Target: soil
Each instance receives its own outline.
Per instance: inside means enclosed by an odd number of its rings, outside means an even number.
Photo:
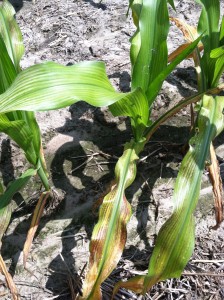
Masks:
[[[55,192],[55,201],[48,204],[32,247],[25,271],[22,261],[22,251],[34,207],[40,194],[41,184],[35,177],[26,188],[15,196],[15,208],[10,225],[2,241],[2,255],[18,288],[21,299],[71,299],[71,280],[76,291],[81,271],[88,260],[88,248],[92,230],[98,218],[92,206],[100,197],[113,177],[114,166],[123,149],[124,143],[131,138],[129,121],[125,118],[114,118],[106,108],[100,109],[89,106],[82,101],[65,109],[36,114],[42,132],[43,142],[51,183]],[[134,31],[130,16],[126,17],[128,1],[114,0],[105,0],[100,3],[92,0],[63,1],[55,0],[38,0],[34,1],[10,0],[17,12],[16,17],[23,34],[26,52],[22,62],[22,68],[45,61],[51,60],[67,65],[86,60],[100,60],[105,62],[109,78],[118,91],[129,91],[130,83],[129,40]],[[114,282],[146,272],[158,230],[172,212],[172,197],[173,187],[182,158],[181,145],[188,141],[190,121],[189,107],[161,126],[146,147],[138,166],[138,174],[134,183],[127,191],[126,195],[133,207],[133,214],[128,225],[128,238],[123,255],[117,268],[102,286],[104,299],[109,299]],[[206,274],[191,276],[184,275],[179,279],[171,279],[155,285],[147,295],[141,296],[122,290],[115,299],[224,299],[224,227],[223,223],[217,230],[212,229],[215,223],[212,189],[206,171],[204,171],[201,195],[195,215],[196,219],[196,245],[192,258],[186,267],[185,272]],[[195,71],[191,60],[186,60],[170,75],[163,86],[153,110],[154,119],[183,98],[193,94],[197,88]],[[7,136],[1,134],[1,160],[0,169],[5,187],[28,167],[23,154]],[[198,20],[199,8],[193,0],[183,1],[175,1],[177,12],[171,13],[193,24]],[[184,41],[182,36],[172,23],[169,38],[169,51],[173,50]],[[216,139],[215,144],[223,178],[224,180],[224,134]],[[0,299],[12,299],[2,277],[0,279]],[[221,0],[222,14],[224,11],[224,1]]]

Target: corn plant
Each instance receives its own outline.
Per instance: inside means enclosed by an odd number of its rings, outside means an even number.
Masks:
[[[202,8],[202,10],[197,29],[191,26],[184,21],[172,18],[176,24],[182,31],[186,40],[190,42],[199,34],[203,32],[205,33],[200,44],[200,46],[193,54],[197,74],[198,86],[199,91],[205,91],[210,88],[216,87],[219,81],[224,69],[224,19],[223,15],[220,23],[220,4],[218,0],[212,1],[199,1],[195,1],[200,4]],[[210,158],[211,164],[208,165],[208,169],[211,181],[213,185],[214,196],[216,212],[216,227],[219,226],[223,219],[223,193],[222,182],[218,162],[216,158],[214,148],[211,143],[210,154]],[[203,55],[199,54],[202,49],[203,51]]]
[[[126,241],[126,225],[131,215],[131,207],[125,196],[125,190],[135,180],[139,156],[145,145],[158,127],[168,118],[187,105],[201,100],[200,110],[196,122],[196,128],[189,142],[189,150],[182,163],[175,186],[173,198],[175,203],[173,214],[163,226],[158,235],[155,248],[150,260],[148,274],[144,276],[138,276],[124,283],[120,282],[115,286],[114,295],[120,287],[126,287],[138,293],[144,293],[157,282],[172,277],[179,277],[192,253],[194,245],[194,226],[193,213],[198,200],[202,174],[208,155],[211,142],[223,129],[224,123],[222,111],[224,107],[224,97],[219,96],[213,97],[212,94],[218,94],[223,86],[200,90],[198,94],[182,101],[154,122],[150,119],[152,106],[159,92],[163,82],[179,63],[193,52],[203,35],[197,36],[196,40],[184,47],[183,51],[174,57],[171,63],[168,63],[167,36],[169,29],[168,3],[174,8],[173,0],[130,0],[129,8],[132,10],[133,20],[137,30],[131,39],[130,55],[132,67],[132,74],[131,93],[117,93],[107,78],[104,64],[100,62],[84,62],[67,67],[51,62],[35,65],[15,75],[11,83],[0,96],[0,116],[19,111],[40,111],[56,109],[70,105],[81,100],[98,107],[107,106],[115,116],[130,116],[133,134],[133,139],[125,144],[123,155],[119,159],[115,168],[115,179],[108,194],[104,198],[99,213],[99,220],[94,228],[90,245],[90,255],[87,273],[83,286],[83,293],[80,299],[102,299],[100,284],[108,277],[119,261]],[[1,51],[0,56],[10,65],[12,59]]]

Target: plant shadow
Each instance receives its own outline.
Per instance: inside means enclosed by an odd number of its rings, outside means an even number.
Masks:
[[[25,0],[27,1],[21,0],[9,0],[9,1],[13,6],[14,7],[16,12],[18,12],[21,8],[22,10],[22,8],[24,4],[24,2],[28,2],[26,1],[31,2],[33,2],[33,0]]]

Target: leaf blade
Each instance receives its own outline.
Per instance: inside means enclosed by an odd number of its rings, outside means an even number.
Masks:
[[[109,81],[106,74],[105,65],[101,62],[85,62],[77,64],[73,66],[63,66],[53,62],[49,62],[33,66],[21,72],[7,91],[0,96],[0,113],[4,113],[17,110],[36,111],[51,110],[61,108],[72,104],[83,99],[90,104],[98,107],[112,104],[117,101],[128,95],[129,93],[124,94],[116,92]]]
[[[83,290],[83,296],[79,299],[87,299],[91,300],[96,299],[101,299],[100,285],[109,275],[118,263],[126,241],[126,226],[131,214],[131,208],[124,194],[125,190],[133,181],[136,175],[136,162],[138,158],[137,154],[142,148],[144,143],[140,145],[133,141],[126,144],[124,152],[122,156],[118,161],[115,168],[116,179],[110,193],[105,196],[102,204],[100,210],[99,220],[94,229],[90,245],[90,257],[88,271]]]
[[[0,35],[2,36],[6,46],[7,50],[12,61],[15,66],[15,68],[19,73],[20,67],[20,60],[24,53],[24,47],[23,43],[22,34],[18,25],[14,17],[15,13],[15,11],[13,7],[8,1],[4,0],[1,6],[0,7]]]
[[[138,276],[125,283],[119,282],[115,287],[115,292],[121,287],[127,287],[134,291],[144,293],[149,289],[157,282],[172,277],[179,277],[184,267],[192,254],[194,243],[194,231],[193,212],[196,206],[199,195],[202,175],[204,167],[209,151],[211,142],[224,128],[224,115],[219,113],[222,112],[224,107],[224,97],[220,97],[204,96],[203,100],[203,104],[198,118],[196,134],[190,139],[190,148],[182,163],[175,185],[173,198],[175,202],[174,211],[172,215],[162,227],[157,238],[156,243],[149,265],[148,274],[145,276]],[[143,280],[144,283],[142,287]]]

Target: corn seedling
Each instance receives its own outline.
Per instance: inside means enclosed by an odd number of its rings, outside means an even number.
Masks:
[[[217,73],[221,72],[220,66],[215,72],[216,76],[207,78],[206,87],[200,90],[197,95],[184,100],[154,122],[151,119],[151,108],[159,92],[163,82],[181,61],[190,55],[196,48],[201,39],[207,37],[204,31],[192,42],[188,44],[172,57],[172,61],[168,63],[167,37],[169,29],[168,3],[174,8],[173,0],[130,0],[129,8],[132,10],[133,20],[137,30],[131,39],[130,53],[132,68],[132,74],[131,93],[117,93],[107,78],[104,64],[100,62],[84,62],[67,67],[51,62],[35,65],[13,76],[12,84],[0,95],[0,116],[19,111],[40,111],[56,109],[70,105],[81,99],[96,107],[107,106],[115,116],[126,116],[130,117],[133,132],[133,139],[125,144],[123,155],[119,159],[115,168],[115,180],[109,192],[104,198],[99,213],[99,220],[94,228],[90,245],[90,255],[87,273],[83,287],[83,294],[78,299],[98,300],[102,298],[100,287],[101,283],[108,277],[119,261],[126,241],[126,225],[131,215],[131,207],[125,196],[125,190],[135,180],[139,156],[145,145],[161,123],[187,105],[200,101],[200,107],[194,131],[189,142],[189,149],[182,163],[176,182],[173,195],[174,203],[173,214],[162,227],[158,235],[153,253],[149,263],[148,273],[144,276],[138,276],[126,282],[120,282],[115,286],[114,295],[120,287],[125,287],[139,293],[144,293],[157,282],[168,278],[180,276],[192,253],[194,246],[194,222],[193,213],[199,197],[202,173],[208,156],[211,142],[223,129],[224,125],[223,115],[224,97],[217,96],[224,86],[216,86],[218,82]],[[222,48],[212,53],[219,58],[219,54]],[[207,60],[205,59],[204,65],[207,66]]]
[[[220,23],[220,5],[219,0],[212,1],[198,0],[197,3],[199,3],[202,8],[201,15],[198,24],[198,29],[188,25],[185,21],[177,19],[173,19],[177,26],[183,33],[184,36],[188,43],[193,41],[198,34],[204,32],[202,40],[198,49],[194,51],[194,58],[196,73],[197,71],[198,87],[199,91],[205,91],[210,88],[216,87],[219,82],[224,69],[224,16]],[[211,163],[207,166],[213,187],[216,213],[216,227],[219,226],[223,219],[223,190],[219,167],[213,146],[211,143],[210,156]],[[199,52],[203,49],[203,55]]]

